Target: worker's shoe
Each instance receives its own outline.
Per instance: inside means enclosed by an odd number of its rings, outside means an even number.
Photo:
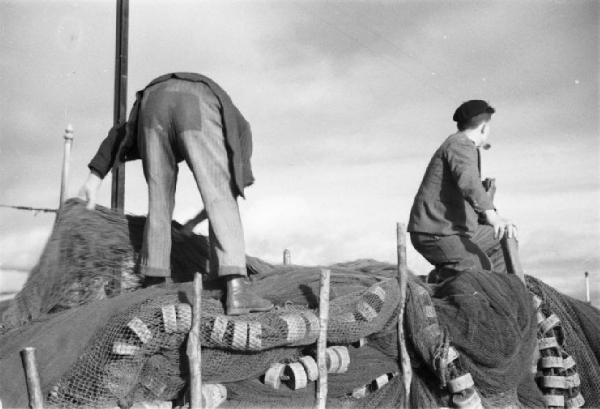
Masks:
[[[226,308],[226,315],[240,315],[252,312],[263,312],[271,310],[274,306],[273,303],[254,294],[248,287],[245,277],[237,276],[227,279]]]
[[[156,276],[143,276],[143,280],[142,287],[144,288],[152,286],[155,286],[159,288],[166,288],[170,287],[173,283],[172,277]]]

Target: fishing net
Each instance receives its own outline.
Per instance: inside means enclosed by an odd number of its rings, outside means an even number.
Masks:
[[[24,286],[3,312],[0,333],[47,314],[139,289],[142,281],[138,266],[140,249],[142,245],[145,217],[124,215],[98,205],[96,211],[87,211],[82,200],[73,197],[62,205],[50,237],[37,264],[32,270]],[[217,277],[207,275],[209,249],[206,237],[190,233],[177,222],[173,222],[171,262],[174,282],[192,281],[195,271],[202,272],[208,288],[215,288],[210,285]],[[247,261],[249,273],[261,272],[268,273],[272,266],[250,256]]]
[[[285,382],[277,389],[265,384],[264,375],[272,364],[297,362],[301,356],[314,356],[317,337],[320,267],[275,266],[248,256],[251,289],[276,303],[274,311],[233,317],[224,315],[220,282],[206,273],[208,246],[204,237],[189,233],[173,222],[172,266],[176,284],[168,288],[141,288],[136,266],[145,218],[121,215],[101,207],[95,212],[86,211],[81,200],[69,200],[61,209],[46,248],[24,287],[4,313],[0,341],[0,398],[6,408],[27,406],[25,383],[18,352],[25,346],[35,346],[44,391],[51,407],[99,407],[129,406],[132,402],[181,399],[189,379],[185,346],[191,322],[192,278],[194,271],[203,272],[205,282],[201,310],[202,373],[204,382],[225,384],[229,395],[222,408],[314,407],[315,401],[315,382],[295,391]],[[438,364],[451,344],[459,353],[460,366],[471,374],[486,406],[545,407],[531,371],[537,339],[535,313],[530,292],[516,277],[482,272],[466,273],[435,286],[424,284],[419,277],[409,274],[405,320],[408,346],[414,373],[410,406],[422,408],[449,406],[449,394],[444,386],[449,374]],[[347,345],[351,361],[346,373],[329,375],[328,408],[403,408],[404,387],[398,364],[397,322],[400,299],[395,266],[370,259],[331,265],[329,345]],[[529,287],[544,299],[544,307],[559,315],[563,322],[566,348],[576,359],[582,378],[582,393],[590,406],[599,402],[592,384],[599,377],[600,313],[595,308],[562,295],[535,279],[528,278]],[[353,343],[366,338],[367,346],[355,347]]]
[[[527,284],[531,291],[542,299],[541,309],[548,316],[554,313],[560,320],[560,329],[562,336],[563,346],[567,353],[574,358],[581,381],[581,392],[586,402],[586,407],[600,407],[600,389],[597,384],[600,379],[600,311],[587,303],[562,294],[534,277],[527,277]]]

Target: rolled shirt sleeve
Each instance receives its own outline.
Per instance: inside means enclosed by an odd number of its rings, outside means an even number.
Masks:
[[[97,152],[88,165],[89,170],[94,173],[102,179],[106,176],[115,162],[120,146],[126,134],[126,122],[123,122],[112,127],[107,136],[102,142]]]
[[[474,144],[470,140],[462,141],[449,145],[446,154],[450,170],[459,189],[466,201],[469,202],[475,211],[480,214],[487,210],[493,210],[494,207],[491,199],[484,189],[481,182],[478,166],[478,153]]]

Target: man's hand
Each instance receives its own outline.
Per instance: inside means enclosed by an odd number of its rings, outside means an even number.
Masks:
[[[102,181],[102,179],[91,171],[84,185],[80,188],[79,196],[84,198],[87,202],[86,209],[91,210],[95,210],[97,192]]]
[[[494,210],[488,210],[484,212],[485,222],[493,227],[494,231],[494,237],[497,239],[502,239],[506,233],[508,238],[517,238],[517,226],[507,219],[502,217]]]

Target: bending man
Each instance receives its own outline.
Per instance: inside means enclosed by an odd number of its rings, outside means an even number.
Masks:
[[[88,208],[93,209],[96,201],[96,193],[102,180],[111,168],[127,160],[141,159],[148,188],[148,213],[140,259],[140,269],[147,284],[170,282],[171,225],[179,161],[185,161],[194,175],[210,224],[211,268],[227,282],[226,312],[231,316],[256,311],[267,311],[274,307],[272,303],[253,294],[246,286],[245,246],[237,196],[243,196],[245,187],[254,182],[250,164],[252,146],[250,126],[223,89],[207,77],[190,73],[175,73],[162,76],[154,80],[144,89],[139,91],[127,122],[113,127],[88,166],[91,171],[82,189],[88,202]]]
[[[491,116],[495,111],[487,102],[480,100],[472,100],[464,103],[455,111],[453,119],[457,124],[458,131],[448,137],[436,151],[430,161],[411,209],[408,228],[413,246],[436,268],[434,277],[430,277],[431,281],[440,281],[462,271],[471,271],[492,270],[498,272],[506,272],[500,241],[505,233],[510,237],[516,235],[516,227],[509,221],[498,214],[494,208],[491,198],[482,185],[480,171],[480,155],[479,148],[485,145],[489,137]]]

